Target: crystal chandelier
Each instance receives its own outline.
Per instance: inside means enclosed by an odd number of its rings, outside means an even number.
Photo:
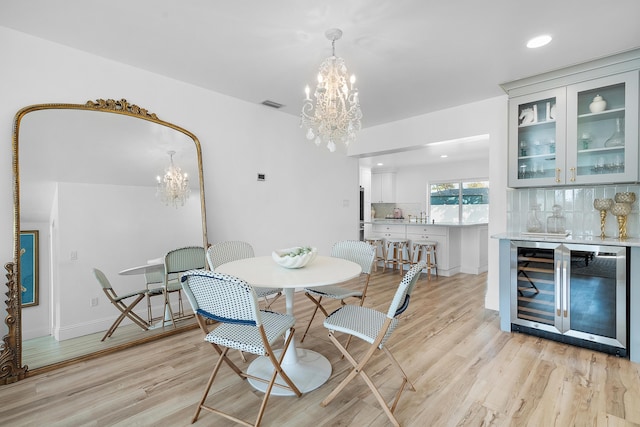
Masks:
[[[179,203],[183,207],[190,193],[189,181],[187,173],[182,173],[181,169],[173,164],[173,158],[175,151],[168,151],[170,158],[170,165],[166,168],[163,176],[157,176],[157,197],[169,207],[170,204],[177,208]]]
[[[329,151],[334,152],[336,148],[336,142],[341,142],[347,145],[355,140],[356,132],[360,130],[362,114],[359,103],[358,92],[354,85],[356,76],[347,77],[347,69],[343,59],[335,56],[335,41],[341,38],[343,32],[338,29],[330,29],[325,32],[326,37],[332,42],[332,56],[323,61],[319,68],[318,81],[314,94],[315,102],[310,98],[310,89],[307,85],[305,89],[306,97],[302,108],[301,125],[307,128],[307,139],[314,140],[317,146],[323,142],[327,144]]]

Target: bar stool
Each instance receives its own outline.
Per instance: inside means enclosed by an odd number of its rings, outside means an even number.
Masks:
[[[386,262],[391,265],[392,270],[398,267],[401,274],[403,274],[405,264],[410,265],[411,263],[409,252],[408,240],[405,238],[386,238]]]
[[[438,278],[436,251],[437,241],[415,240],[412,243],[412,251],[411,264],[412,266],[423,260],[427,261],[426,262],[427,273],[429,281],[431,278],[431,270],[434,269],[436,274],[436,278]]]
[[[383,273],[386,269],[386,253],[385,242],[384,238],[378,237],[367,237],[363,240],[368,243],[375,248],[375,252],[376,254],[374,260],[374,271],[377,272],[378,262],[382,261]]]

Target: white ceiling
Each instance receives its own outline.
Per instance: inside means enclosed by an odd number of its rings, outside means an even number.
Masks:
[[[269,100],[284,104],[283,113],[299,115],[306,83],[314,83],[319,63],[331,53],[330,43],[324,36],[325,30],[335,27],[342,29],[345,35],[336,44],[336,54],[344,58],[350,73],[357,74],[364,128],[504,94],[498,84],[640,47],[640,0],[539,0],[532,2],[509,0],[480,1],[476,0],[437,1],[425,0],[248,0],[242,1],[180,0],[57,0],[4,1],[0,5],[0,25],[180,80],[253,103]],[[527,39],[546,32],[554,37],[551,45],[536,50],[526,49]]]

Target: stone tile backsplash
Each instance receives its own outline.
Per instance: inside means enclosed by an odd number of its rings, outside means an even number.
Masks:
[[[640,199],[640,184],[630,184],[628,185],[610,185],[552,188],[509,189],[507,196],[507,221],[508,231],[513,232],[527,231],[527,220],[532,206],[539,204],[538,218],[545,230],[547,218],[552,214],[552,207],[556,204],[561,206],[565,218],[567,231],[574,236],[600,236],[600,213],[593,206],[594,199],[601,198],[613,198],[617,192],[634,192]],[[631,238],[640,238],[640,226],[639,203],[637,199],[627,220],[627,235]],[[618,227],[617,218],[608,211],[606,219],[605,232],[608,237],[618,237]]]

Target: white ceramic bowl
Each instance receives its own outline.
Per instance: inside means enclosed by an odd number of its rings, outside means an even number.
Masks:
[[[275,262],[281,266],[287,268],[301,268],[313,261],[317,254],[317,248],[309,248],[310,250],[301,254],[293,255],[294,253],[299,252],[302,247],[295,247],[279,250],[274,250],[272,253],[272,257]]]

